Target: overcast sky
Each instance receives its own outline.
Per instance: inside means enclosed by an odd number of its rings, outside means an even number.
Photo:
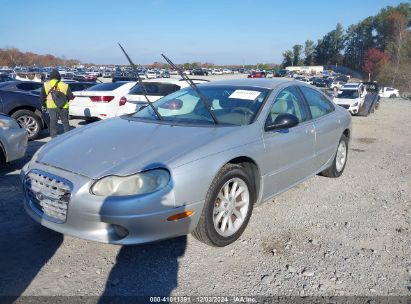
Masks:
[[[161,60],[160,54],[165,53],[177,63],[200,61],[222,64],[281,63],[282,53],[297,43],[304,44],[305,40],[310,39],[315,41],[334,28],[338,22],[342,23],[344,28],[369,16],[377,14],[380,9],[388,5],[396,6],[402,1],[380,0],[343,0],[335,1],[315,0],[311,1],[297,0],[292,1],[258,0],[129,0],[114,1],[104,0],[97,1],[75,0],[59,2],[38,0],[34,1],[15,0],[3,2],[0,21],[0,47],[13,46],[21,50],[44,54],[48,53],[62,57],[78,59],[84,62],[107,64],[127,64],[126,60],[118,47],[116,42],[121,42],[136,63],[147,64]]]

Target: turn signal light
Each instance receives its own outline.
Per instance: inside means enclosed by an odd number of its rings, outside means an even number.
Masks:
[[[114,96],[90,96],[91,101],[94,102],[100,102],[107,103],[113,100],[114,98]]]
[[[177,214],[171,216],[167,218],[167,221],[174,221],[179,220],[190,216],[195,212],[188,210],[190,211],[187,211]]]

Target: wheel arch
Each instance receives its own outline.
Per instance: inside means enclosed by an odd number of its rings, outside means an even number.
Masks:
[[[2,142],[0,140],[0,163],[3,162],[7,162],[7,156],[6,151],[4,147]]]
[[[242,166],[249,176],[254,183],[254,187],[256,194],[256,204],[260,199],[260,193],[262,193],[261,189],[262,185],[261,180],[261,176],[260,169],[255,160],[247,156],[240,156],[234,158],[230,160],[225,164],[223,165],[230,164],[236,164]]]
[[[28,105],[21,105],[23,106],[19,106],[12,109],[12,110],[7,114],[11,116],[11,115],[20,110],[27,110],[32,112],[39,117],[40,120],[42,125],[42,128],[45,128],[46,126],[46,124],[42,117],[41,113],[36,107]]]
[[[348,139],[349,143],[351,140],[351,130],[348,128],[347,128],[343,131],[343,135],[345,135]]]

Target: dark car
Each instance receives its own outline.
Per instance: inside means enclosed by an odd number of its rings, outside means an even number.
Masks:
[[[133,81],[135,82],[138,81],[138,77],[136,76],[114,76],[112,79],[113,84],[115,82],[121,82],[128,81],[126,82]]]
[[[317,86],[318,87],[328,87],[328,83],[327,79],[319,78],[318,78],[313,81],[313,85]]]
[[[43,119],[40,102],[39,95],[34,92],[34,90],[38,90],[42,85],[41,83],[33,82],[26,82],[14,81],[10,82],[0,83],[0,112],[10,116],[17,120],[22,127],[26,128],[29,140],[33,140],[38,137],[41,130],[47,126],[47,117]]]
[[[43,84],[39,82],[27,81],[22,81],[15,80],[6,82],[0,84],[1,90],[24,92],[27,92],[39,89],[43,86]]]
[[[0,83],[2,82],[15,81],[15,79],[9,76],[10,75],[0,74]]]
[[[274,73],[274,77],[287,77],[285,76],[289,75],[289,71],[285,69],[281,69],[283,70],[279,70]]]
[[[335,81],[339,81],[348,82],[349,79],[350,78],[345,75],[340,75],[336,77],[335,80]]]
[[[191,73],[191,75],[197,75],[208,76],[208,74],[209,74],[207,70],[199,68],[195,69],[193,69]]]
[[[82,91],[92,86],[96,85],[96,83],[94,82],[68,82],[67,84],[69,87],[71,91],[71,92]],[[40,88],[31,91],[33,94],[40,95],[41,90],[41,86]]]
[[[265,72],[261,72],[259,71],[257,72],[253,72],[246,77],[249,78],[264,78],[266,77],[266,73]]]

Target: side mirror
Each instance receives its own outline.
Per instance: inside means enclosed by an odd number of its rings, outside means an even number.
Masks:
[[[294,115],[287,113],[282,113],[277,116],[277,117],[274,122],[268,123],[266,123],[265,127],[265,131],[269,131],[280,130],[288,129],[298,125],[299,121],[297,117]]]

